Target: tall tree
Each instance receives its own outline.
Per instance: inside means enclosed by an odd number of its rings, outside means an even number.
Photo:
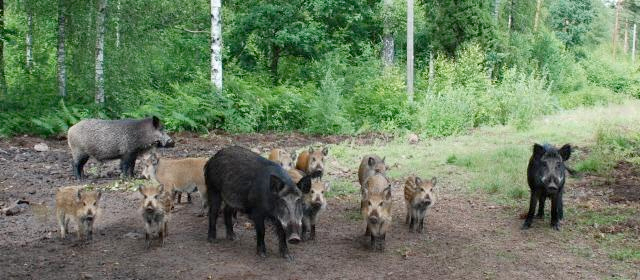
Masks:
[[[612,38],[612,42],[613,60],[615,60],[617,51],[616,46],[618,39],[619,24],[620,12],[622,8],[622,0],[618,0],[615,4],[616,8],[615,19],[613,34]]]
[[[222,26],[221,11],[221,0],[210,0],[211,8],[211,83],[214,88],[216,93],[219,94],[221,93],[223,85],[222,76],[222,31],[221,24]]]
[[[551,23],[550,24],[556,35],[567,47],[571,47],[582,44],[588,31],[592,29],[591,25],[595,17],[595,13],[592,0],[558,0],[551,2],[550,7],[549,7]]]
[[[4,1],[0,0],[0,96],[2,96],[6,94],[6,88],[7,90],[4,68],[4,32],[4,19],[5,21],[4,12]]]
[[[540,15],[541,11],[542,5],[543,0],[537,0],[535,14],[534,18],[534,22],[533,31],[536,32],[537,32],[538,28]]]
[[[121,0],[117,0],[116,9],[117,11],[115,17],[116,40],[115,44],[116,48],[119,48],[120,46],[121,34],[120,27],[121,7]]]
[[[33,51],[32,53],[33,47],[33,10],[31,4],[29,0],[25,0],[25,6],[27,17],[27,23],[26,46],[26,69],[30,72],[33,62]]]
[[[632,39],[632,50],[631,54],[632,58],[632,65],[635,65],[636,53],[637,35],[637,24],[634,23]]]
[[[58,0],[58,34],[57,57],[57,73],[59,94],[62,98],[66,96],[66,77],[65,54],[65,15],[66,11],[65,6],[65,0]]]
[[[96,91],[95,98],[95,102],[102,105],[105,101],[104,76],[104,38],[106,30],[106,26],[105,22],[107,5],[107,0],[99,0],[96,21],[97,32],[96,45],[95,72],[95,85]]]
[[[393,10],[393,0],[384,0],[383,11],[384,16],[383,41],[383,61],[386,67],[393,65],[394,57],[394,36],[392,20]]]
[[[414,0],[407,0],[407,91],[409,103],[413,101],[414,89],[413,90],[414,70],[414,52],[413,54],[414,44],[413,40],[414,34]]]

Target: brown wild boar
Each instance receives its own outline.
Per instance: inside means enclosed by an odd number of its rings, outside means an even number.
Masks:
[[[204,166],[209,158],[194,158],[174,159],[158,158],[154,152],[142,158],[143,169],[142,173],[144,177],[165,186],[165,192],[171,195],[171,199],[174,200],[177,192],[179,194],[178,199],[178,203],[180,203],[181,193],[186,192],[188,196],[188,201],[191,201],[190,193],[196,190],[200,193],[202,204],[202,210],[200,215],[204,215],[207,205],[206,192],[207,188],[204,179]]]
[[[139,185],[138,190],[143,196],[143,199],[140,210],[145,224],[145,244],[146,248],[150,248],[151,238],[157,236],[158,236],[162,245],[164,245],[164,241],[168,234],[167,226],[170,215],[170,211],[172,207],[172,200],[167,192],[165,192],[163,185],[157,186],[149,186]]]
[[[296,165],[296,168],[306,173],[306,174],[310,174],[316,171],[324,172],[324,162],[325,158],[328,154],[328,148],[324,147],[322,150],[311,147],[307,151],[303,151],[298,157]]]
[[[287,170],[288,175],[290,176],[293,182],[297,184],[306,174],[303,172],[299,170],[295,169],[291,169]]]
[[[303,208],[302,231],[302,240],[314,240],[316,233],[316,226],[319,215],[326,207],[327,203],[324,194],[330,190],[330,184],[327,182],[323,182],[319,179],[314,179],[309,190],[303,190]],[[309,232],[309,238],[305,237],[307,232]]]
[[[358,172],[358,177],[361,188],[369,177],[375,174],[381,174],[386,176],[386,172],[387,168],[385,162],[385,158],[381,158],[376,155],[365,155],[362,160]]]
[[[296,160],[296,152],[290,153],[282,149],[276,148],[271,150],[268,159],[275,162],[280,165],[284,169],[288,171],[289,170],[294,168],[294,164]]]
[[[370,235],[371,239],[371,248],[375,250],[384,250],[384,243],[386,235],[391,225],[392,220],[391,211],[392,204],[391,195],[391,185],[383,175],[379,174],[375,174],[366,181],[362,193],[361,211],[363,216],[367,223],[365,235]]]
[[[101,195],[101,191],[84,191],[82,186],[69,186],[59,188],[55,196],[57,221],[60,227],[61,238],[65,238],[69,230],[67,225],[72,218],[78,227],[77,234],[79,240],[84,236],[87,240],[91,240],[93,232],[93,225],[100,211],[98,205]]]
[[[406,179],[404,190],[404,195],[407,212],[406,217],[406,223],[409,224],[410,231],[416,230],[416,226],[418,232],[422,233],[424,228],[424,221],[428,207],[432,206],[435,202],[435,197],[433,190],[437,182],[436,176],[429,181],[424,181],[419,177],[415,176],[411,176]]]

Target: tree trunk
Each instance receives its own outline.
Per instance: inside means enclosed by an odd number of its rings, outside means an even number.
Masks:
[[[384,0],[384,20],[383,53],[383,62],[386,67],[392,66],[394,58],[394,39],[391,20],[393,11],[393,0]]]
[[[0,39],[0,96],[4,96],[6,93],[7,88],[4,70],[4,54],[3,56],[4,48],[3,39]],[[0,37],[4,37],[4,1],[0,0]]]
[[[115,44],[116,48],[119,48],[120,46],[120,25],[121,5],[121,0],[118,0],[117,2],[116,9],[117,7],[117,12],[115,16],[115,22],[116,36],[116,40]]]
[[[26,10],[27,16],[27,23],[26,46],[26,67],[27,71],[31,71],[31,70],[33,63],[33,56],[32,52],[33,46],[33,41],[32,37],[33,31],[32,10],[29,1],[25,1]]]
[[[632,39],[632,64],[634,67],[635,63],[636,55],[637,35],[637,24],[634,23]]]
[[[96,46],[95,74],[95,88],[96,86],[95,102],[98,104],[103,104],[105,101],[104,78],[104,37],[106,29],[105,23],[107,4],[107,0],[99,0],[98,9],[96,20],[97,33]]]
[[[534,33],[537,32],[541,10],[543,0],[537,0],[536,9],[534,19],[534,27],[533,29]]]
[[[272,55],[271,60],[270,68],[272,75],[274,85],[277,85],[278,81],[278,68],[279,60],[281,53],[282,49],[278,46],[275,44],[273,44],[271,50]]]
[[[223,88],[222,73],[222,30],[221,26],[222,22],[221,13],[221,0],[210,0],[211,10],[211,83],[217,94],[221,93]]]
[[[619,24],[619,18],[620,10],[622,6],[622,1],[617,1],[616,4],[616,10],[615,21],[612,39],[613,59],[615,61],[616,57],[617,49],[616,51],[616,46],[618,34]]]
[[[628,54],[628,34],[629,24],[627,20],[625,23],[624,41],[623,49],[624,53],[624,54]]]
[[[414,72],[414,37],[414,0],[407,0],[407,93],[409,102],[413,102],[414,88],[413,90]]]
[[[58,0],[58,35],[57,58],[57,70],[59,94],[62,98],[66,96],[66,77],[65,54],[65,0]]]
[[[430,51],[429,56],[429,64],[428,81],[430,88],[433,84],[435,76],[435,72],[434,57],[433,51]]]
[[[494,19],[497,24],[499,21],[499,10],[500,0],[495,0],[494,3]]]

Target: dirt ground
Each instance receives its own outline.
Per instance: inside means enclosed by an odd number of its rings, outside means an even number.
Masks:
[[[101,201],[102,214],[96,223],[97,233],[92,242],[79,242],[74,235],[61,241],[53,213],[53,196],[58,186],[79,184],[72,178],[70,156],[65,140],[44,140],[28,136],[0,141],[0,207],[6,207],[19,198],[29,202],[19,214],[0,217],[0,279],[314,279],[601,279],[622,276],[640,278],[640,274],[622,268],[597,249],[598,245],[589,238],[571,238],[574,234],[559,233],[549,229],[548,221],[535,220],[531,230],[522,231],[517,209],[495,206],[481,195],[460,196],[462,186],[457,185],[453,178],[442,178],[439,199],[428,215],[425,234],[410,233],[404,223],[404,203],[400,188],[394,189],[393,226],[387,237],[386,252],[370,252],[363,237],[364,225],[358,216],[359,196],[342,196],[329,199],[327,209],[319,219],[317,240],[289,246],[296,260],[290,263],[279,257],[274,233],[267,233],[268,258],[262,259],[255,254],[255,232],[243,226],[248,219],[241,215],[236,225],[237,241],[222,240],[212,244],[206,241],[208,220],[197,216],[200,199],[196,194],[192,204],[179,204],[173,212],[169,227],[169,236],[163,248],[155,244],[148,250],[144,248],[143,223],[137,210],[142,197],[136,192],[106,190]],[[159,150],[166,157],[211,156],[221,147],[231,144],[241,144],[264,152],[273,147],[301,148],[309,145],[336,143],[347,140],[362,144],[387,140],[383,135],[369,135],[354,139],[343,137],[313,137],[295,134],[277,135],[212,135],[203,139],[192,134],[175,135],[176,148]],[[89,179],[83,182],[102,186],[120,181],[116,161],[100,166],[91,159],[84,170],[91,170]],[[579,188],[568,188],[568,200],[582,198]],[[50,150],[43,152],[34,151],[34,144],[45,142]],[[574,252],[582,248],[592,248],[594,253],[588,256]],[[220,234],[224,235],[223,224],[218,222]],[[564,226],[563,231],[574,231],[571,227]],[[571,179],[569,185],[582,181]]]

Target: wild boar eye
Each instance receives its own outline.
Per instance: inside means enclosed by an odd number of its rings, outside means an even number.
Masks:
[[[97,204],[97,202],[95,202],[94,201],[93,206],[96,206]]]
[[[372,204],[369,200],[368,202],[368,206],[372,206]]]
[[[381,201],[378,206],[381,207],[382,207],[383,203],[383,201]]]
[[[312,162],[315,162],[317,160],[314,158],[312,158]]]
[[[157,193],[155,196],[154,194],[154,198],[157,199],[158,197]]]
[[[86,206],[86,202],[83,202],[83,205]]]

